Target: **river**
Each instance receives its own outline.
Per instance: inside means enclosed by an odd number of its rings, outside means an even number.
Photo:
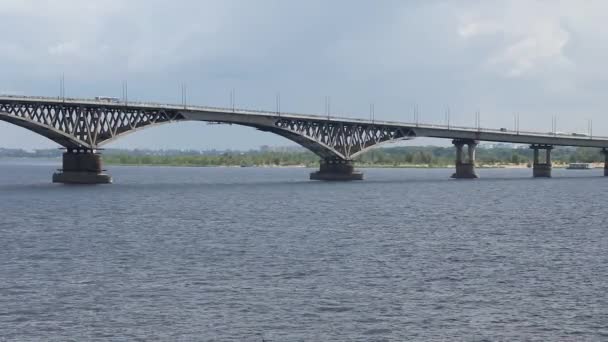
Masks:
[[[480,169],[481,180],[450,180],[450,169],[366,169],[364,182],[326,183],[307,181],[309,169],[134,167],[109,167],[116,183],[103,186],[64,186],[49,183],[55,164],[2,162],[0,166],[0,341],[263,341],[544,340],[608,340],[608,289],[607,178],[601,177],[603,170],[577,171],[555,170],[553,179],[531,179],[531,170]]]

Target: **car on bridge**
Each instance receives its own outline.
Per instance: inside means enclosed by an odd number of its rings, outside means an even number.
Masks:
[[[102,96],[96,96],[94,99],[97,101],[109,102],[116,103],[120,102],[120,99],[116,97]]]

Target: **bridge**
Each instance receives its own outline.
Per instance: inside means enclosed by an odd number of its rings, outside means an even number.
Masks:
[[[475,151],[479,141],[502,142],[528,144],[534,150],[533,177],[551,177],[551,150],[556,146],[571,146],[600,148],[606,157],[604,175],[608,177],[608,137],[599,137],[577,134],[528,132],[516,130],[463,127],[335,117],[303,114],[183,105],[84,99],[14,96],[0,96],[0,119],[47,137],[65,148],[62,169],[53,175],[53,182],[60,183],[90,184],[111,183],[111,177],[104,173],[100,151],[103,146],[127,134],[149,127],[183,121],[199,121],[247,126],[282,136],[314,152],[320,159],[320,169],[309,176],[313,180],[363,180],[363,174],[354,169],[353,159],[370,149],[384,144],[421,137],[451,139],[455,147],[455,172],[452,178],[478,178],[475,168]]]

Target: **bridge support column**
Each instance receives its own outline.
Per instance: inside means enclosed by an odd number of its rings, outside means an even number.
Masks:
[[[53,175],[53,183],[76,184],[105,184],[112,183],[112,178],[103,172],[102,167],[101,155],[89,150],[78,150],[70,149],[63,154],[63,168]]]
[[[354,170],[354,168],[352,160],[330,159],[325,159],[320,161],[320,170],[310,174],[310,180],[331,181],[342,181],[363,180],[363,173]]]
[[[475,160],[476,148],[479,142],[474,140],[460,139],[454,139],[453,143],[456,149],[456,172],[452,176],[452,178],[461,179],[475,179],[480,177],[476,174],[475,166]],[[465,144],[468,148],[467,159],[465,160],[463,150]]]
[[[603,150],[602,148],[602,154],[603,154],[605,158],[604,167],[604,176],[608,177],[608,149],[604,148]]]
[[[533,178],[552,178],[552,167],[551,152],[554,146],[548,145],[533,144],[529,147],[534,150],[533,171]],[[545,157],[544,162],[541,161],[540,154],[540,150],[545,150]]]

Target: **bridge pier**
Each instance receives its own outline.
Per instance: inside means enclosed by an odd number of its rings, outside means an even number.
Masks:
[[[476,174],[475,166],[475,162],[476,148],[479,142],[475,140],[461,139],[456,139],[452,141],[456,148],[456,172],[452,176],[452,178],[459,179],[475,179],[480,177]],[[465,144],[468,148],[467,159],[465,160],[463,150]]]
[[[603,154],[605,158],[604,167],[604,176],[608,177],[608,150],[607,148],[603,148],[602,150],[602,154]]]
[[[551,152],[554,147],[550,145],[534,144],[529,147],[534,150],[533,171],[533,178],[552,178],[552,167]],[[541,162],[540,154],[540,150],[545,150],[545,158],[544,162]]]
[[[112,183],[112,177],[104,173],[103,174],[101,155],[91,150],[86,150],[68,149],[68,151],[63,154],[63,167],[58,172],[53,174],[53,183],[74,184],[105,184]]]
[[[352,160],[345,160],[328,158],[320,161],[320,170],[310,174],[310,180],[329,181],[344,181],[363,180],[363,173],[354,170],[354,168]]]

